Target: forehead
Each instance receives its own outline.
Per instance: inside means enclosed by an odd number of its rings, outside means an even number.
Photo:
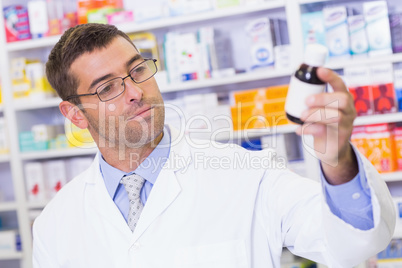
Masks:
[[[130,42],[122,37],[119,36],[114,39],[105,47],[95,49],[94,51],[85,53],[76,59],[71,65],[70,70],[74,77],[78,78],[79,87],[88,85],[94,79],[110,74],[118,75],[126,71],[126,62],[139,53]]]

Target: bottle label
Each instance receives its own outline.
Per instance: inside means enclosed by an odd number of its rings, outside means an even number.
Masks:
[[[289,114],[299,119],[302,113],[302,112],[308,109],[308,107],[306,104],[306,98],[312,95],[321,93],[325,91],[326,84],[319,85],[315,85],[300,81],[299,79],[292,75],[290,82],[287,97],[286,96],[285,111]]]

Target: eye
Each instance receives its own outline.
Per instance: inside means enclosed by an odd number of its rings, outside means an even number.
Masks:
[[[107,95],[109,94],[119,87],[120,83],[119,81],[114,81],[109,83],[108,83],[102,86],[98,89],[98,94],[101,95]]]

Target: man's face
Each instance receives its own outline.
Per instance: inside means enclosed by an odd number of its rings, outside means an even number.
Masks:
[[[94,139],[98,141],[98,146],[118,146],[140,147],[152,141],[163,131],[164,121],[164,113],[163,100],[157,84],[154,77],[138,85],[129,78],[124,80],[125,85],[125,89],[124,93],[112,100],[105,102],[101,102],[97,95],[80,97],[84,114],[88,124],[88,128]],[[89,53],[84,54],[74,61],[70,69],[73,75],[78,79],[79,85],[77,90],[77,94],[83,94],[94,93],[99,86],[114,78],[127,76],[130,70],[143,61],[138,52],[127,40],[119,36],[114,39],[106,48],[101,48]]]

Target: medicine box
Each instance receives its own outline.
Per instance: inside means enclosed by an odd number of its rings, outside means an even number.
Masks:
[[[46,187],[47,197],[50,199],[54,197],[61,188],[65,185],[67,181],[66,177],[67,175],[66,171],[65,162],[62,160],[53,160],[49,161],[43,162],[46,181]]]
[[[18,230],[4,230],[0,231],[0,256],[4,256],[8,254],[12,254],[17,252],[20,250],[17,245],[19,242],[19,237]]]
[[[29,162],[31,163],[26,163],[24,167],[26,183],[27,197],[28,201],[44,201],[46,200],[46,196],[44,178],[44,172],[42,163],[38,162]]]
[[[402,52],[402,13],[394,13],[396,14],[391,14],[389,15],[390,25],[391,36],[393,53],[397,53]]]
[[[248,22],[245,28],[245,30],[249,38],[250,52],[251,60],[251,64],[250,68],[253,69],[261,67],[274,67],[274,57],[273,40],[269,19],[265,17],[255,19]]]
[[[394,131],[395,150],[396,151],[397,167],[398,170],[402,170],[402,126],[397,126]]]
[[[388,9],[386,1],[371,1],[369,2],[363,2],[363,9],[364,15],[366,22],[366,29],[369,45],[369,56],[375,56],[387,54],[392,54],[390,27],[388,15]]]
[[[317,11],[315,12],[305,13],[301,14],[301,22],[304,45],[317,43],[326,46],[326,40],[323,11]]]
[[[27,8],[20,5],[12,5],[3,8],[4,23],[5,29],[6,38],[7,42],[11,42],[24,40],[32,38],[31,37],[29,26],[28,12]]]
[[[329,57],[336,58],[342,57],[343,58],[347,58],[350,56],[349,49],[349,34],[347,18],[347,12],[345,6],[338,6],[334,7],[327,7],[323,9],[326,42],[329,52]]]
[[[344,67],[344,77],[350,93],[352,94],[354,101],[355,108],[358,116],[365,115],[370,115],[374,113],[374,108],[372,91],[371,82],[370,70],[368,66],[360,66],[354,67]]]
[[[397,69],[396,67],[394,70],[394,89],[395,91],[397,104],[399,111],[402,111],[402,67],[400,64]]]
[[[374,113],[377,114],[388,113],[397,111],[397,106],[396,99],[393,82],[394,76],[393,67],[392,62],[388,64],[377,64],[370,66],[370,76],[372,84],[372,89],[374,109]]]
[[[350,54],[354,57],[366,57],[368,52],[369,48],[366,32],[366,23],[363,15],[355,15],[353,16],[349,16],[348,19],[349,34],[350,48]]]
[[[393,132],[394,124],[380,124],[378,125],[370,125],[366,126],[367,140],[368,147],[366,156],[369,161],[373,164],[380,173],[387,172],[392,172],[396,170],[396,154],[394,142],[394,136]]]

